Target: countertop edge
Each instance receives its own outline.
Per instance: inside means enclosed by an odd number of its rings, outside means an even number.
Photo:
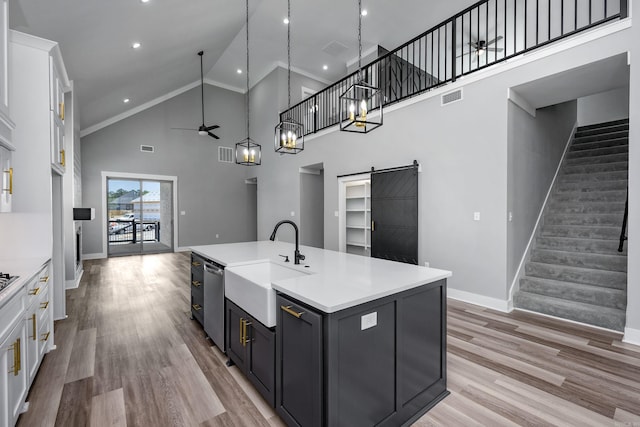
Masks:
[[[23,266],[23,265],[14,272],[20,277],[17,279],[7,287],[0,292],[0,309],[16,294],[17,294],[22,287],[37,274],[44,265],[52,259],[44,256],[40,257],[25,259],[8,259],[0,260],[0,263],[3,267],[8,264],[29,264],[28,268]],[[13,270],[10,274],[14,274]]]

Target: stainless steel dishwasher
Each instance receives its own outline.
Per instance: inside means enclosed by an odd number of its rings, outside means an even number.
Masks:
[[[225,314],[225,304],[224,300],[225,296],[224,289],[224,266],[215,263],[207,260],[204,265],[204,328],[205,332],[213,341],[221,351],[225,352],[225,330],[224,326]]]

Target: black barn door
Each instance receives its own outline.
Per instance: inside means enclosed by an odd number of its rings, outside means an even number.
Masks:
[[[418,265],[418,171],[417,166],[405,169],[376,172],[371,172],[371,216],[372,220],[371,241],[371,256],[374,257]]]

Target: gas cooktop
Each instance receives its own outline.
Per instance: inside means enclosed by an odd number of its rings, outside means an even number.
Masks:
[[[20,276],[12,276],[9,274],[0,272],[0,292],[16,280]]]

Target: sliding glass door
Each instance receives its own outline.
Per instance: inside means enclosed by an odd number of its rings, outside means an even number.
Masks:
[[[149,253],[173,252],[173,183],[169,181],[158,181],[126,178],[108,177],[107,182],[107,204],[108,208],[107,217],[108,255],[113,256]]]

